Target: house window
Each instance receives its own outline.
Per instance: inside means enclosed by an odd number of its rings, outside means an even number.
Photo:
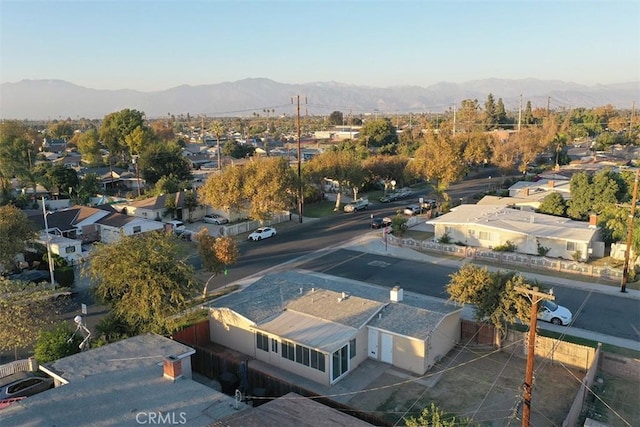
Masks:
[[[471,229],[469,230],[468,231],[469,235],[472,236],[476,236],[476,230],[472,229]]]
[[[141,233],[141,226],[134,226],[133,228],[133,232],[134,234]]]
[[[286,341],[282,341],[282,352],[281,354],[283,358],[286,358],[292,361],[296,360],[295,359],[295,349],[294,344],[291,343]]]
[[[493,239],[491,233],[486,231],[480,231],[479,234],[479,240],[483,240],[492,241]]]
[[[314,350],[310,350],[310,367],[318,370],[322,372],[325,372],[325,357],[323,353]]]
[[[576,250],[576,244],[575,242],[567,241],[566,246],[566,250],[570,252],[575,252]]]
[[[453,234],[454,230],[454,228],[450,226],[445,226],[445,233],[449,235]]]
[[[278,351],[278,341],[274,338],[272,338],[271,341],[271,351],[275,353],[279,352]]]
[[[69,246],[65,248],[65,253],[75,253],[76,251],[76,247],[74,246]]]
[[[355,338],[349,341],[349,358],[352,359],[356,356],[356,340]]]
[[[344,374],[348,371],[349,364],[348,351],[348,345],[346,345],[332,354],[332,380],[335,380]]]
[[[257,348],[268,352],[269,350],[269,341],[268,336],[259,332],[256,333],[257,341]]]

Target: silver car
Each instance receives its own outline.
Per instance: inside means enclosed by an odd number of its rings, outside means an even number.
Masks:
[[[206,214],[202,219],[203,222],[213,224],[219,225],[228,223],[228,219],[216,214]]]

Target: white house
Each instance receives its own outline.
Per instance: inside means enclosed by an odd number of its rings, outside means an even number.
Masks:
[[[604,256],[604,244],[601,240],[594,216],[589,223],[566,218],[492,205],[460,205],[448,213],[426,222],[434,226],[434,239],[441,239],[445,234],[453,242],[458,242],[471,247],[493,248],[510,242],[517,247],[516,252],[538,256],[541,248],[547,248],[546,256],[556,258],[573,259],[576,255],[582,260],[592,257],[596,258]]]
[[[63,258],[72,264],[79,262],[82,258],[82,243],[80,240],[67,238],[60,235],[56,235],[45,232],[41,233],[37,242],[46,246],[48,242],[51,252]]]
[[[335,384],[368,358],[389,364],[422,375],[452,348],[460,337],[460,315],[462,308],[444,300],[405,292],[398,286],[386,288],[324,275],[292,271],[262,277],[244,290],[213,301],[210,310],[210,340],[274,366],[328,386]]]
[[[164,224],[158,221],[149,220],[121,214],[117,213],[112,213],[96,222],[99,228],[100,241],[104,243],[112,243],[117,241],[124,236],[130,236],[146,232],[164,230]]]

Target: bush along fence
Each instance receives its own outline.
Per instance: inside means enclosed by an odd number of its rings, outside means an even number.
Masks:
[[[605,266],[595,266],[580,262],[509,252],[500,252],[489,249],[440,243],[429,240],[420,241],[410,238],[400,238],[389,234],[387,243],[396,246],[405,247],[424,252],[455,256],[466,259],[488,262],[494,264],[510,265],[543,270],[575,274],[615,281],[622,279],[623,270]]]

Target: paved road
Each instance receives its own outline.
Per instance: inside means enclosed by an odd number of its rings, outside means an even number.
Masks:
[[[341,244],[368,233],[371,213],[377,216],[391,216],[400,207],[429,194],[425,191],[409,199],[390,204],[372,203],[369,210],[349,214],[341,213],[332,217],[315,220],[307,220],[301,225],[294,221],[278,227],[278,236],[257,242],[244,241],[240,243],[240,261],[230,268],[227,276],[220,276],[213,280],[213,289],[298,259],[302,260],[307,256],[315,259],[302,265],[309,269],[387,286],[399,281],[405,289],[445,298],[444,286],[448,281],[448,275],[455,271],[450,267],[431,265],[425,270],[424,263],[343,250],[331,253],[331,248],[337,249]],[[571,309],[577,318],[575,326],[615,336],[638,340],[640,328],[640,312],[637,300],[630,300],[613,295],[590,294],[586,292],[554,285],[554,289],[559,302]],[[71,318],[78,313],[80,301],[89,304],[88,322],[91,327],[104,312],[103,308],[93,304],[88,292],[81,291],[76,299],[76,309],[68,314]],[[475,192],[496,178],[486,177],[458,184],[451,190],[452,197],[461,197]],[[200,263],[196,256],[190,260],[197,268]]]
[[[449,275],[458,270],[449,266],[421,262],[376,254],[341,249],[319,258],[301,264],[300,268],[337,276],[376,284],[390,288],[395,284],[401,285],[405,290],[442,298],[448,298],[445,288],[449,280]],[[558,303],[567,307],[574,313],[574,327],[631,340],[638,340],[640,328],[640,302],[636,300],[584,290],[563,287],[556,284],[553,289]]]

